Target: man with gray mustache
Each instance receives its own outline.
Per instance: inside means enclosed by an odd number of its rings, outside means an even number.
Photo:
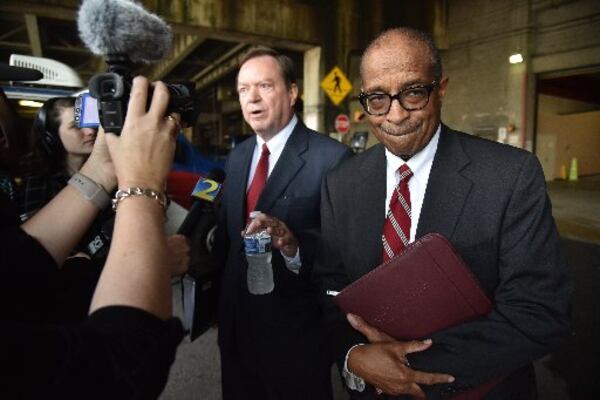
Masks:
[[[370,399],[382,395],[405,395],[433,399],[452,396],[491,381],[501,381],[484,395],[486,399],[536,399],[536,389],[532,361],[545,355],[569,333],[569,311],[572,283],[562,254],[541,167],[536,157],[529,152],[455,131],[441,123],[441,105],[448,86],[448,77],[443,74],[440,56],[428,34],[408,28],[396,28],[383,33],[368,46],[361,60],[362,93],[359,98],[366,112],[373,133],[381,143],[346,161],[328,173],[323,185],[321,203],[321,243],[312,275],[321,286],[328,340],[352,399]],[[430,232],[438,232],[447,237],[469,266],[484,292],[493,300],[493,309],[487,316],[434,333],[431,337],[408,341],[397,340],[369,325],[359,316],[343,314],[327,294],[338,292],[383,262],[400,253],[408,244]]]

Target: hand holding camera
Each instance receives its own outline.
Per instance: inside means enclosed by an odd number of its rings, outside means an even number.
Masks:
[[[105,191],[110,194],[116,186],[117,182],[113,163],[106,144],[106,136],[103,130],[101,128],[97,133],[92,152],[86,161],[81,167],[80,172],[102,186]]]
[[[165,118],[169,99],[169,92],[164,83],[158,81],[153,85],[154,90],[149,109],[146,110],[148,91],[150,86],[148,80],[143,77],[136,77],[133,81],[127,114],[121,136],[106,135],[106,139],[120,188],[137,186],[162,191],[173,159],[175,147],[175,137],[179,124],[180,115],[174,113]]]

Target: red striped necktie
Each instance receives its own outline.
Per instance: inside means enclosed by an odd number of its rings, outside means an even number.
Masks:
[[[247,218],[255,208],[261,193],[266,184],[269,166],[269,158],[270,152],[265,142],[262,147],[262,152],[256,168],[254,176],[247,193],[246,204]]]
[[[383,246],[383,258],[384,262],[392,258],[408,246],[410,238],[411,222],[411,203],[408,182],[413,174],[407,164],[403,164],[399,169],[399,181],[392,195],[389,208],[386,219],[384,223],[382,236]]]

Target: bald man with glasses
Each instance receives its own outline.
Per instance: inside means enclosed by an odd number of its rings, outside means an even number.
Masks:
[[[321,287],[328,341],[353,399],[368,399],[383,395],[408,395],[433,399],[452,396],[497,379],[501,381],[485,395],[485,399],[534,399],[536,391],[532,362],[550,352],[569,332],[569,309],[572,290],[571,278],[562,254],[541,167],[536,157],[529,152],[455,131],[441,123],[441,105],[448,86],[448,79],[443,73],[439,54],[430,37],[422,32],[406,28],[396,28],[383,33],[369,45],[361,60],[362,92],[359,99],[366,112],[373,133],[381,143],[342,164],[327,175],[323,186],[321,204],[321,243],[314,269],[314,277]],[[383,262],[395,256],[415,240],[431,232],[438,232],[449,238],[495,306],[487,316],[437,332],[430,337],[411,341],[399,341],[370,326],[358,316],[344,315],[326,294],[341,290]]]

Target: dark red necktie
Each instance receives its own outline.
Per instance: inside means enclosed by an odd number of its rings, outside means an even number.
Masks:
[[[262,147],[262,152],[256,168],[254,176],[247,193],[246,205],[247,217],[249,216],[250,212],[254,211],[258,200],[267,180],[269,165],[269,150],[265,142]]]
[[[409,244],[411,224],[411,203],[408,182],[412,175],[412,172],[406,163],[399,168],[399,181],[392,195],[388,212],[383,228],[382,238],[383,244],[383,260],[384,262],[392,258],[403,250]]]

